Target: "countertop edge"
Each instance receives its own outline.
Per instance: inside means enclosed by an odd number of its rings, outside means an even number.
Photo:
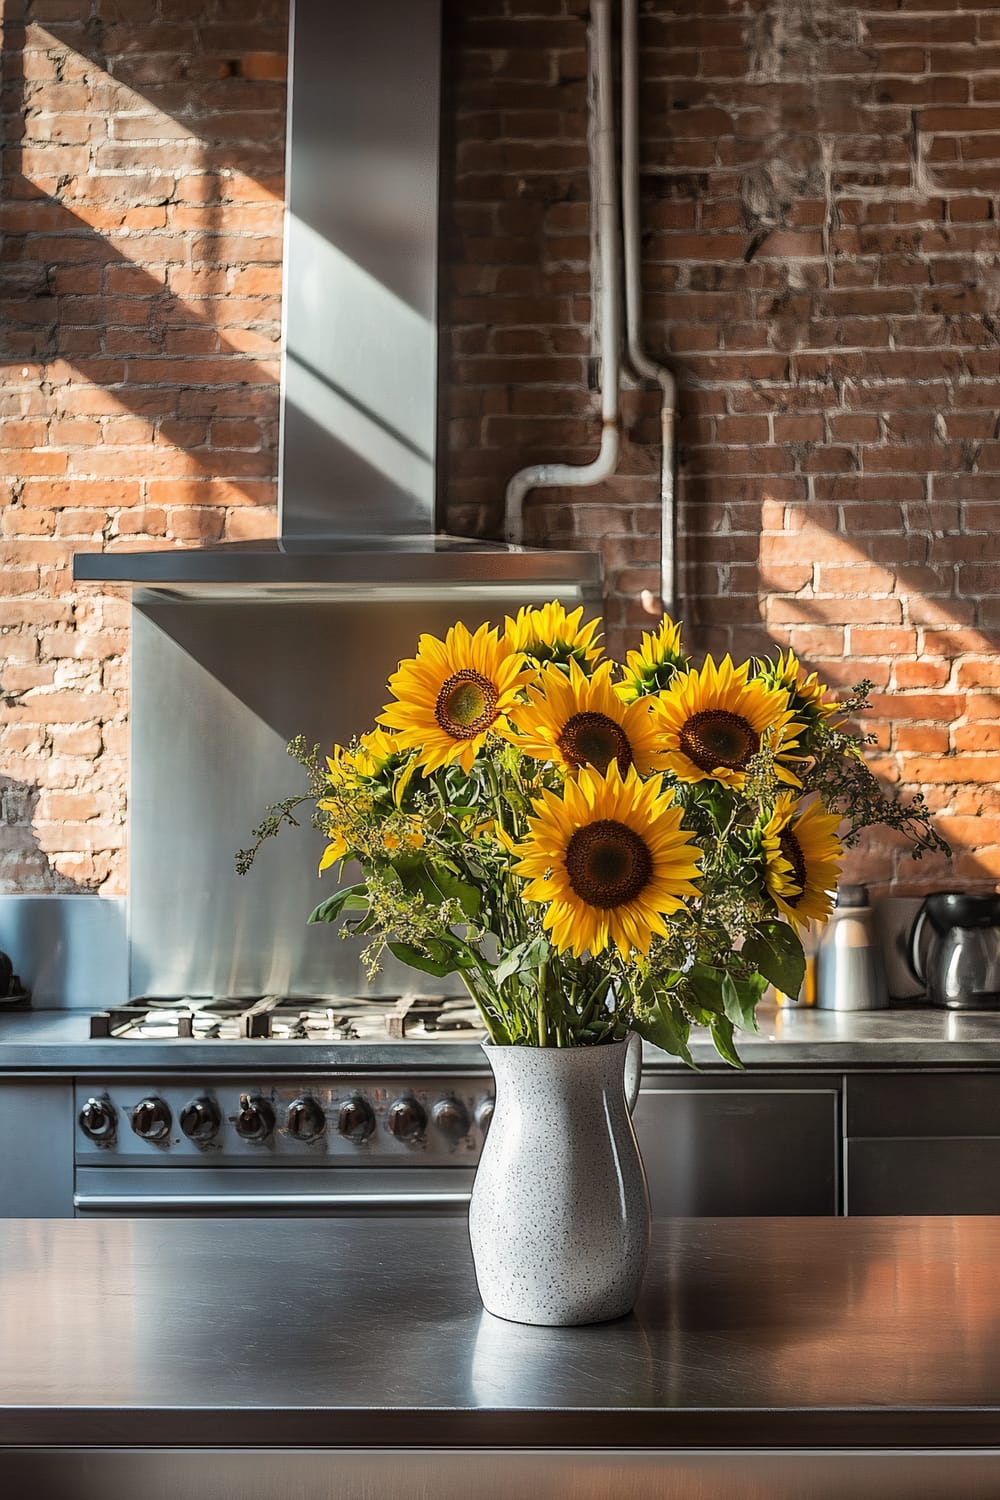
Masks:
[[[0,1449],[51,1444],[76,1447],[137,1446],[164,1447],[305,1447],[326,1449],[480,1447],[550,1449],[639,1449],[671,1451],[708,1447],[747,1450],[791,1448],[1000,1448],[1000,1407],[944,1408],[646,1409],[623,1412],[586,1407],[553,1412],[526,1408],[246,1408],[87,1408],[6,1406],[0,1409]]]

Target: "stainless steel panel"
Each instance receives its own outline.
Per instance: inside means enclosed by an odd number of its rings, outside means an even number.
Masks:
[[[413,1168],[406,1171],[360,1169],[350,1172],[327,1167],[224,1168],[207,1163],[201,1170],[190,1167],[151,1168],[82,1166],[77,1169],[73,1205],[78,1215],[144,1217],[150,1214],[229,1217],[299,1216],[410,1218],[467,1212],[474,1174],[472,1168]]]
[[[440,24],[440,0],[367,0],[362,6],[332,5],[326,0],[294,0],[291,36],[284,297],[280,503],[282,535],[434,531],[437,404],[437,331]]]
[[[833,1089],[718,1089],[686,1086],[679,1079],[677,1084],[643,1088],[633,1118],[644,1160],[654,1215],[824,1215],[838,1212],[838,1174],[837,1091]]]
[[[137,994],[367,994],[357,942],[339,941],[339,928],[305,925],[312,907],[335,887],[332,875],[321,881],[315,873],[325,841],[305,823],[266,845],[247,878],[234,874],[233,853],[247,843],[267,804],[304,789],[304,774],[286,755],[287,741],[299,731],[325,749],[369,728],[386,700],[385,680],[402,657],[412,655],[422,630],[442,634],[458,615],[473,627],[488,614],[498,622],[521,601],[516,593],[495,595],[491,609],[440,598],[417,604],[364,601],[320,604],[187,602],[146,604],[133,610],[130,832],[130,989]],[[373,992],[456,992],[458,984],[416,975],[389,958]]]
[[[854,1137],[951,1137],[1000,1135],[1000,1073],[896,1073],[851,1076],[845,1082],[845,1134]]]
[[[497,1448],[469,1452],[413,1449],[381,1452],[348,1450],[110,1450],[106,1448],[20,1449],[0,1453],[0,1478],[12,1493],[44,1495],[50,1500],[204,1500],[289,1500],[358,1500],[359,1496],[388,1500],[564,1500],[777,1500],[952,1500],[995,1500],[1000,1449],[924,1452],[783,1451],[544,1452]]]
[[[845,1144],[845,1209],[851,1215],[885,1215],[889,1214],[958,1215],[1000,1214],[1000,1135],[991,1138],[961,1137],[934,1139],[919,1136],[897,1139],[849,1138]]]
[[[90,1010],[120,1003],[126,998],[128,985],[125,904],[122,898],[76,895],[0,895],[0,948],[11,956],[16,971],[31,991],[33,1007],[78,1007]]]
[[[72,1150],[72,1086],[69,1080],[41,1082],[0,1079],[0,1219],[45,1218],[68,1218],[72,1216],[73,1169]]]
[[[187,1079],[178,1082],[163,1074],[129,1079],[110,1078],[76,1084],[76,1115],[87,1099],[94,1095],[110,1100],[118,1116],[115,1141],[105,1146],[87,1137],[77,1123],[75,1127],[76,1161],[88,1165],[118,1163],[158,1170],[182,1165],[197,1171],[226,1166],[266,1165],[363,1169],[375,1167],[476,1167],[483,1136],[474,1119],[477,1106],[493,1093],[492,1080],[427,1076],[415,1068],[407,1075],[352,1073],[348,1079],[276,1079],[248,1065],[244,1077]],[[274,1132],[261,1143],[239,1138],[232,1123],[240,1108],[240,1095],[248,1092],[269,1102],[276,1118]],[[222,1120],[217,1134],[203,1145],[188,1139],[180,1129],[180,1112],[191,1099],[204,1095],[215,1102]],[[171,1128],[161,1142],[139,1138],[130,1127],[131,1114],[138,1102],[151,1095],[162,1099],[171,1111]],[[307,1093],[325,1114],[325,1131],[311,1142],[290,1135],[286,1124],[288,1104]],[[414,1099],[428,1115],[426,1129],[412,1141],[395,1138],[386,1125],[391,1104],[403,1095]],[[374,1112],[374,1129],[368,1139],[357,1143],[339,1134],[337,1124],[340,1105],[360,1093]],[[465,1107],[469,1121],[469,1133],[456,1140],[448,1138],[433,1121],[433,1107],[444,1098],[457,1098]]]
[[[166,1196],[222,1193],[227,1187],[254,1197],[267,1194],[344,1193],[363,1195],[365,1199],[383,1197],[395,1186],[399,1191],[434,1196],[468,1191],[474,1178],[474,1167],[457,1160],[446,1165],[410,1164],[404,1172],[393,1166],[362,1164],[349,1173],[340,1166],[319,1162],[309,1164],[280,1162],[244,1164],[237,1168],[211,1161],[198,1165],[188,1162],[157,1167],[100,1162],[90,1158],[77,1164],[76,1187],[84,1195],[162,1194]]]

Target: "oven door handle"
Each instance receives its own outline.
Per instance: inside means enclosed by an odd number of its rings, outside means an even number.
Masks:
[[[206,1212],[263,1209],[392,1210],[449,1208],[468,1205],[471,1195],[471,1190],[362,1193],[342,1192],[320,1193],[120,1194],[74,1192],[74,1207],[93,1212],[139,1214],[145,1212]]]

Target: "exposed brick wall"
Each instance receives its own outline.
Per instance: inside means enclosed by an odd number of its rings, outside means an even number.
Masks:
[[[877,770],[889,782],[925,791],[956,851],[955,863],[903,859],[898,840],[873,836],[851,870],[902,889],[954,879],[995,884],[1000,874],[1000,555],[1000,226],[1000,5],[950,0],[647,0],[641,7],[644,276],[647,346],[669,356],[681,382],[680,509],[683,611],[693,645],[742,655],[788,643],[835,684],[876,681]],[[583,131],[585,6],[551,0],[453,5],[452,89],[457,120],[451,219],[451,442],[449,491],[460,517],[498,526],[504,477],[521,461],[591,458],[598,442],[597,397],[580,394],[589,346],[587,182],[579,151]],[[658,393],[632,390],[625,398],[626,442],[619,478],[597,490],[532,496],[528,514],[533,535],[602,544],[609,569],[615,632],[640,626],[639,589],[654,586]]]
[[[926,789],[958,851],[953,874],[994,883],[1000,875],[1000,707],[997,412],[1000,407],[1000,6],[933,0],[651,0],[643,6],[643,217],[648,347],[670,355],[681,381],[680,476],[684,611],[693,645],[741,653],[786,642],[837,683],[868,675],[878,683],[879,770],[889,780]],[[3,443],[11,494],[3,510],[2,678],[0,885],[123,887],[126,602],[71,586],[67,560],[74,549],[273,532],[285,8],[263,0],[7,0],[4,70]],[[586,388],[591,341],[589,205],[586,160],[586,0],[445,0],[443,380],[444,467],[453,526],[497,534],[506,478],[528,461],[591,459],[598,443],[597,396]],[[638,590],[656,583],[658,394],[633,388],[624,394],[626,437],[619,478],[595,490],[530,497],[530,534],[604,550],[615,645],[642,624]],[[892,878],[899,851],[876,840],[866,852],[867,873]],[[945,872],[925,863],[899,873],[940,884]]]
[[[273,534],[287,11],[282,0],[7,0],[2,53],[5,148],[0,226],[3,230],[0,405],[5,493],[2,522],[0,797],[0,889],[123,889],[128,604],[125,595],[72,586],[69,564],[73,551]]]

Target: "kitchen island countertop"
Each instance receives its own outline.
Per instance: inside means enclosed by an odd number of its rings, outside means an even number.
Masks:
[[[366,1044],[255,1040],[194,1042],[90,1039],[88,1011],[72,1010],[0,1010],[0,1073],[31,1072],[74,1076],[126,1069],[169,1071],[173,1069],[245,1070],[249,1062],[264,1069],[397,1068],[404,1055],[434,1068],[487,1071],[484,1057],[477,1043],[441,1042]],[[809,1008],[759,1010],[759,1032],[738,1034],[739,1050],[748,1067],[805,1070],[939,1066],[1000,1066],[1000,1012],[951,1012],[926,1007],[838,1013]],[[695,1035],[691,1052],[698,1066],[732,1072],[722,1064],[708,1039]],[[677,1059],[646,1045],[643,1055],[647,1068],[672,1067],[686,1071]]]
[[[644,1289],[634,1314],[610,1324],[564,1329],[528,1327],[495,1320],[480,1307],[463,1220],[0,1221],[0,1449],[37,1444],[159,1446],[657,1448],[1000,1447],[1000,1219],[922,1218],[657,1221]]]

